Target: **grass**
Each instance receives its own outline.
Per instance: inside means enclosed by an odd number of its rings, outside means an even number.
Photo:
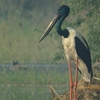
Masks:
[[[65,84],[65,77],[68,78],[68,73],[66,73],[67,69],[64,65],[64,68],[63,66],[61,71],[60,69],[60,66],[54,65],[57,67],[52,67],[52,64],[51,67],[42,67],[44,66],[38,67],[40,66],[34,67],[36,65],[33,65],[29,67],[24,66],[26,67],[24,69],[22,66],[22,69],[13,69],[9,67],[9,68],[4,66],[1,70],[0,75],[0,84],[4,83],[2,84],[8,83],[12,84],[16,83],[20,84],[18,83],[29,84],[52,84],[50,83],[56,84],[60,83],[61,84]],[[13,67],[15,67],[14,65]],[[64,78],[61,78],[62,77]],[[56,79],[58,80],[55,80]]]
[[[8,68],[5,64],[3,67],[0,67],[0,100],[50,100],[52,96],[51,95],[49,87],[49,85],[52,85],[55,90],[59,93],[64,93],[67,89],[68,91],[68,77],[69,77],[67,72],[67,68],[66,66],[56,65],[51,65],[51,67],[50,68],[47,64],[46,66],[43,65],[35,67],[34,63],[33,65],[27,66],[29,65],[24,65],[19,66],[23,69],[19,69],[13,70],[10,68],[13,66],[8,66]],[[14,65],[13,67],[15,67]],[[27,69],[24,69],[25,68]]]

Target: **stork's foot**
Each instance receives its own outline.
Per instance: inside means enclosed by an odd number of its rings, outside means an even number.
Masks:
[[[74,82],[74,100],[76,100],[77,96],[76,97],[77,91],[77,82]]]
[[[70,100],[72,100],[73,89],[73,85],[74,86],[72,82],[70,84]]]

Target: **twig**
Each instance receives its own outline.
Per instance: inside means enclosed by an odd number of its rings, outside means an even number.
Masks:
[[[100,81],[100,78],[94,77],[92,78]]]
[[[53,100],[55,97],[54,92],[51,87],[50,88],[52,94]]]
[[[58,96],[59,100],[61,100],[60,96],[58,94],[53,88],[52,86],[49,86],[52,91],[53,94],[54,96],[54,93]],[[53,93],[53,92],[55,92]]]

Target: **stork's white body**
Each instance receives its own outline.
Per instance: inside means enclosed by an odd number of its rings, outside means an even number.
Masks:
[[[72,62],[76,64],[76,60],[78,59],[78,69],[81,71],[82,75],[86,82],[90,82],[91,78],[91,74],[89,73],[86,65],[83,60],[79,57],[75,48],[75,37],[78,37],[82,42],[87,49],[88,49],[87,45],[81,35],[82,34],[80,34],[73,28],[69,27],[67,28],[69,32],[69,34],[68,38],[64,38],[62,35],[62,42],[64,49],[66,57],[68,61],[74,61]]]

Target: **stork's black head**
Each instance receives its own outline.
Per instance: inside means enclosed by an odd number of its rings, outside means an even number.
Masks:
[[[70,12],[70,8],[68,6],[64,5],[60,6],[57,12],[58,15],[61,16],[65,15],[67,17],[68,16]]]
[[[63,6],[60,6],[57,12],[57,13],[53,19],[50,23],[49,25],[41,37],[39,41],[39,42],[43,40],[49,33],[53,27],[59,19],[63,19],[59,22],[63,21],[69,14],[70,10],[71,9],[67,6],[65,5],[61,5]]]

